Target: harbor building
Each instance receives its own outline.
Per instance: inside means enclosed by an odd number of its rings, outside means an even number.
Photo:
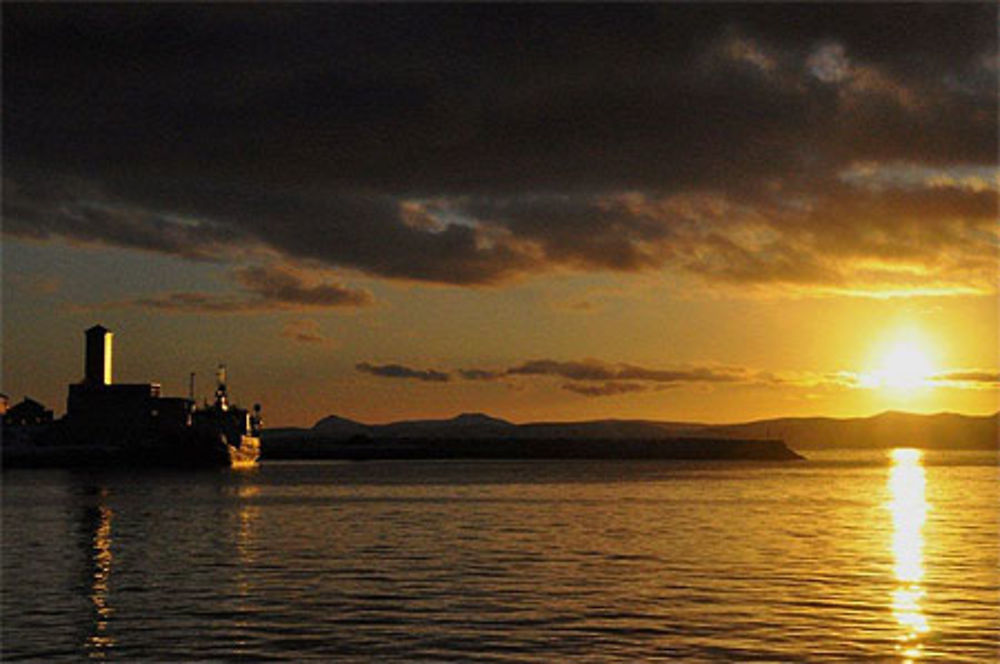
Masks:
[[[25,427],[45,425],[53,422],[53,411],[48,409],[42,404],[26,396],[23,401],[5,410],[3,414],[3,425],[10,427]]]
[[[151,467],[247,467],[256,464],[260,451],[260,407],[256,404],[252,412],[231,404],[228,397],[224,370],[221,366],[214,402],[198,409],[193,398],[163,397],[159,383],[115,383],[112,376],[113,356],[112,332],[98,324],[85,331],[84,375],[81,381],[69,385],[66,415],[53,422],[52,411],[28,399],[4,413],[4,439],[0,449],[4,466],[19,465],[31,467],[126,466]]]
[[[91,385],[112,385],[112,351],[113,333],[109,330],[100,325],[96,325],[85,331],[86,346],[85,357],[85,375],[84,382]]]
[[[75,428],[94,432],[146,431],[152,429],[182,429],[190,425],[194,403],[190,399],[161,397],[161,388],[159,383],[114,383],[112,377],[113,355],[113,332],[100,325],[96,325],[85,331],[84,379],[80,382],[69,386],[66,416]]]

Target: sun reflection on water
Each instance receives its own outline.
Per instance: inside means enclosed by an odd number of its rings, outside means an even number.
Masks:
[[[257,577],[255,566],[257,561],[255,535],[255,524],[259,516],[259,509],[253,501],[260,493],[260,487],[252,485],[239,485],[235,496],[238,503],[235,527],[235,542],[238,565],[235,576],[236,596],[237,602],[234,614],[234,624],[241,630],[250,630],[251,622],[243,617],[253,612],[257,608],[252,605],[256,587],[254,582]],[[247,647],[249,642],[243,638],[239,638],[234,645],[241,649]]]
[[[924,575],[923,560],[923,529],[929,507],[926,501],[926,481],[922,452],[916,449],[900,448],[892,451],[892,464],[888,485],[890,497],[889,507],[893,521],[892,549],[895,563],[894,571],[897,584],[892,594],[892,613],[902,629],[896,648],[906,663],[910,664],[923,656],[923,639],[930,629],[920,604],[926,592],[921,584]]]

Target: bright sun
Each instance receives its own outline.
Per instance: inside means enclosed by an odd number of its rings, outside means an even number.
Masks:
[[[869,382],[876,386],[881,386],[899,389],[911,389],[926,385],[934,370],[927,354],[919,344],[911,341],[896,342],[889,348],[887,353],[883,356],[880,368],[868,375]]]

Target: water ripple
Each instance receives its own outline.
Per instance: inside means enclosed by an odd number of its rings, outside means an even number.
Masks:
[[[3,484],[3,660],[74,661],[90,656],[121,660],[398,661],[571,662],[697,661],[846,662],[925,660],[960,662],[995,661],[1000,646],[995,467],[964,462],[922,466],[922,482],[899,480],[890,464],[851,462],[792,466],[682,467],[654,463],[496,464],[272,464],[250,474],[150,475],[7,472]]]

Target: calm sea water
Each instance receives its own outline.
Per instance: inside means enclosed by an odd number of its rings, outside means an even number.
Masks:
[[[998,472],[995,455],[887,453],[815,456],[810,462],[783,464],[596,462],[271,463],[249,472],[159,473],[8,471],[2,475],[2,653],[4,661],[81,659],[423,661],[889,661],[1000,662],[1000,572],[998,568]]]

